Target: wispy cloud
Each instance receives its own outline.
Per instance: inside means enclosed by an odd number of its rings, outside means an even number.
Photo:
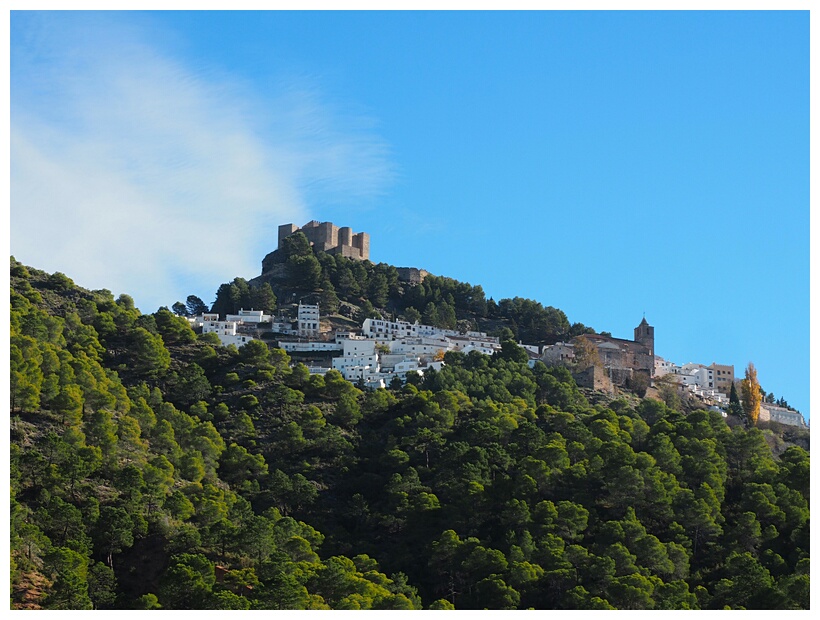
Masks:
[[[18,260],[49,271],[60,270],[72,276],[81,285],[132,294],[144,312],[194,293],[210,297],[218,284],[237,275],[256,276],[263,255],[275,247],[277,224],[310,219],[311,202],[332,192],[347,200],[379,195],[392,178],[387,149],[366,118],[349,118],[324,102],[317,90],[302,83],[282,83],[274,98],[210,67],[194,67],[146,43],[138,28],[98,14],[83,17],[42,14],[15,18],[12,25],[11,248]]]

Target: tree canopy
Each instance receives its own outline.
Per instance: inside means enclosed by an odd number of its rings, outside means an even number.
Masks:
[[[260,340],[239,349],[215,345],[168,310],[142,315],[129,297],[82,289],[63,274],[48,274],[11,260],[10,340],[10,537],[12,608],[85,609],[807,609],[809,605],[809,452],[798,446],[785,447],[765,428],[728,425],[718,412],[684,411],[657,400],[626,395],[614,400],[578,387],[567,369],[530,365],[513,340],[496,355],[447,353],[441,370],[380,390],[360,390],[333,371],[318,379]],[[519,328],[551,338],[573,329],[560,311],[519,301],[489,303],[476,288],[435,277],[413,297],[421,310],[472,307],[479,313],[517,315]],[[381,277],[360,287],[360,294],[384,293]],[[390,296],[396,284],[386,267],[380,268]]]

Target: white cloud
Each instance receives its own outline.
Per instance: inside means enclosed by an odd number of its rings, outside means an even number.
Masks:
[[[11,250],[18,260],[37,268],[63,271],[81,285],[132,294],[143,311],[150,312],[195,292],[208,302],[219,284],[238,275],[257,276],[263,254],[275,248],[278,224],[310,220],[308,201],[330,191],[352,199],[379,194],[392,177],[385,146],[363,119],[346,119],[301,84],[283,86],[273,100],[264,100],[249,86],[207,67],[195,69],[146,45],[135,29],[97,16],[87,21],[33,20],[12,30],[11,216]]]

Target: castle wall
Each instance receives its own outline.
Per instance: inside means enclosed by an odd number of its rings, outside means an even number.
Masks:
[[[339,245],[326,251],[327,253],[333,255],[340,255],[348,258],[357,259],[362,259],[361,250],[358,248],[350,246]]]
[[[584,387],[611,394],[615,392],[613,384],[608,375],[607,370],[598,366],[591,366],[585,370],[578,373],[573,373],[573,378],[579,386]]]
[[[331,254],[340,254],[349,258],[360,260],[369,260],[370,238],[368,233],[362,232],[354,235],[350,227],[339,228],[331,222],[320,222],[312,220],[300,228],[292,224],[280,225],[279,230],[278,248],[281,248],[283,240],[291,234],[300,230],[317,250]]]
[[[398,267],[397,270],[399,280],[413,284],[420,284],[429,273],[425,270],[411,267]]]

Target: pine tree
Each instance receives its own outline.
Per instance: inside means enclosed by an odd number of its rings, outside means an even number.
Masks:
[[[737,393],[736,384],[732,382],[729,399],[728,413],[742,420],[744,416],[744,411]]]

